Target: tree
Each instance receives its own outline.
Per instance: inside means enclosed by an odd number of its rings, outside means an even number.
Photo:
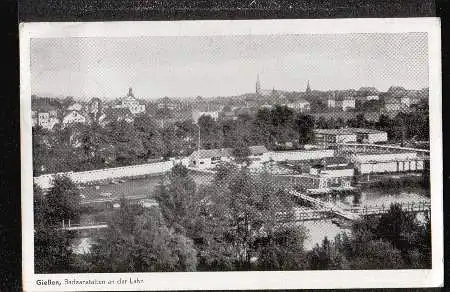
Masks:
[[[288,267],[293,268],[301,257],[296,246],[302,246],[302,231],[298,230],[299,234],[286,231],[278,228],[278,213],[285,213],[288,217],[292,215],[292,203],[287,195],[282,192],[270,174],[264,173],[257,175],[252,175],[246,167],[239,170],[233,169],[226,170],[222,169],[220,175],[216,177],[215,183],[208,190],[210,197],[210,204],[208,204],[208,221],[210,230],[214,233],[207,246],[203,249],[205,256],[201,262],[211,262],[232,263],[230,268],[238,270],[248,270],[254,268],[252,257],[260,260],[259,269],[274,269],[281,267]],[[208,260],[208,248],[214,248],[215,260]],[[289,256],[289,248],[294,253]],[[217,258],[222,259],[218,262]]]
[[[55,208],[48,202],[49,195],[44,195],[43,191],[36,185],[34,185],[34,207],[34,247],[35,269],[35,273],[61,273],[68,272],[72,270],[73,255],[71,247],[74,236],[71,232],[61,230],[57,227],[53,226],[53,222],[56,222],[60,218],[54,218],[55,214]]]
[[[250,162],[249,158],[247,157],[251,154],[248,146],[244,141],[240,140],[236,143],[236,144],[235,148],[232,150],[232,154],[234,158],[237,163],[245,163],[247,166]]]
[[[196,236],[195,230],[196,230],[195,226],[204,202],[197,191],[195,182],[189,174],[188,170],[185,166],[178,164],[173,167],[169,177],[169,184],[166,186],[160,186],[158,190],[155,192],[155,196],[159,203],[163,217],[166,221],[168,226],[192,238]]]
[[[156,272],[195,271],[197,262],[196,257],[196,252],[192,240],[170,228],[165,225],[163,217],[157,208],[147,209],[136,206],[132,228],[128,229],[123,225],[117,223],[117,221],[112,221],[109,228],[102,234],[98,235],[92,248],[90,259],[90,272]],[[124,213],[114,215],[120,217]],[[124,221],[119,218],[118,222]]]
[[[295,124],[296,122],[296,126],[299,136],[299,142],[300,144],[304,144],[313,143],[314,141],[314,125],[315,121],[313,116],[307,115],[299,114],[296,119]]]
[[[306,231],[302,228],[293,226],[295,227],[282,228],[275,231],[262,241],[258,254],[257,267],[261,270],[298,270],[303,269],[307,266],[305,260],[306,258],[303,246],[306,236]]]
[[[221,132],[217,123],[213,118],[208,115],[202,115],[198,120],[198,124],[200,128],[201,144],[203,148],[208,149],[220,148],[222,145],[222,141]]]
[[[404,255],[416,246],[417,246],[420,240],[421,231],[420,225],[416,222],[415,215],[416,214],[404,212],[400,204],[393,204],[387,213],[382,215],[379,221],[378,227],[376,231],[379,237],[390,242],[393,246],[401,251]]]
[[[50,224],[55,224],[59,223],[63,220],[70,220],[77,219],[80,213],[80,203],[81,199],[79,190],[69,177],[62,175],[56,175],[53,181],[53,185],[46,195],[47,199],[48,208],[47,215],[47,219]]]
[[[400,251],[394,247],[391,243],[381,240],[372,240],[367,242],[361,252],[358,256],[351,260],[350,265],[351,269],[398,269],[403,267],[404,263]]]

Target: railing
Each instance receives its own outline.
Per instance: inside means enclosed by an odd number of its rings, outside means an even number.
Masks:
[[[345,209],[353,213],[358,214],[362,216],[369,215],[383,214],[388,212],[390,209],[390,204],[389,206],[381,205],[377,205],[373,206],[366,206],[358,208],[353,208]],[[404,212],[426,212],[431,210],[431,203],[429,202],[409,202],[411,203],[407,203],[399,204]]]
[[[414,148],[397,146],[388,145],[370,144],[350,143],[336,143],[335,146],[345,146],[356,147],[386,149],[398,150],[411,151],[430,154],[430,150],[422,149],[418,148]]]
[[[90,221],[83,224],[77,223],[73,223],[72,224],[70,220],[67,221],[63,220],[61,225],[57,227],[58,229],[63,230],[80,230],[97,229],[108,228],[108,226],[107,222],[100,222]]]

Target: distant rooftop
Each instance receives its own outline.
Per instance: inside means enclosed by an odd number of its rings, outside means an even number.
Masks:
[[[332,135],[345,135],[364,134],[375,134],[384,133],[384,131],[376,130],[377,129],[359,128],[339,128],[337,129],[316,129],[313,131],[317,134]]]
[[[356,133],[349,128],[339,128],[337,129],[314,129],[314,131],[316,134],[333,135],[353,135]]]

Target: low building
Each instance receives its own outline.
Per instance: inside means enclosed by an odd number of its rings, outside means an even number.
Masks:
[[[351,155],[350,159],[354,164],[356,169],[360,174],[383,173],[391,173],[402,172],[419,171],[424,169],[424,159],[418,157],[416,152],[386,152],[384,153],[356,153]]]
[[[348,128],[341,128],[339,129],[316,129],[314,130],[315,138],[316,143],[322,145],[332,144],[339,143],[346,143],[357,142],[357,136],[355,132]]]
[[[402,109],[402,104],[400,98],[388,97],[384,100],[384,111],[389,112],[394,112],[396,113],[401,111]]]
[[[62,123],[65,127],[66,126],[73,124],[79,123],[83,124],[87,121],[85,116],[79,112],[74,110],[69,112],[65,115],[64,115]]]
[[[380,143],[387,142],[388,138],[387,132],[373,129],[361,128],[351,128],[351,130],[355,133],[356,133],[357,137],[356,139],[358,143],[370,143],[368,144],[376,143]]]
[[[310,171],[310,175],[315,176],[321,178],[317,181],[319,182],[318,189],[324,189],[332,187],[350,187],[354,174],[354,167],[346,158],[342,157],[328,157],[330,158],[325,158],[319,163],[311,166]]]
[[[195,123],[197,123],[200,117],[203,116],[208,116],[212,118],[213,120],[217,121],[219,117],[219,112],[217,111],[193,111],[192,116],[192,118]]]
[[[66,110],[69,111],[77,111],[79,112],[83,110],[83,105],[80,103],[76,102],[68,106]]]
[[[207,169],[214,168],[218,164],[222,162],[230,162],[232,159],[232,148],[225,148],[223,149],[211,149],[207,150],[203,149],[195,151],[190,155],[189,160],[189,166],[201,169]]]
[[[115,122],[124,121],[128,123],[132,123],[134,121],[134,117],[129,108],[125,107],[126,108],[108,108],[104,110],[104,114],[103,115],[99,117],[99,123],[104,126],[105,125],[109,123],[114,121]]]
[[[323,145],[339,143],[367,143],[369,144],[374,143],[387,142],[388,138],[387,136],[387,132],[373,129],[361,128],[341,128],[337,129],[316,129],[314,130],[316,142],[318,144]]]
[[[259,146],[248,146],[250,154],[248,158],[253,165],[256,166],[268,162],[271,158],[270,153],[266,147],[262,145],[257,145]]]
[[[320,163],[315,164],[310,167],[309,173],[298,175],[280,176],[279,178],[286,181],[286,183],[293,184],[309,193],[325,193],[334,190],[348,190],[352,189],[352,183],[355,171],[353,164],[343,157],[331,157],[320,160]]]
[[[139,201],[139,205],[144,208],[148,208],[159,207],[159,205],[157,201],[153,199],[143,199]]]

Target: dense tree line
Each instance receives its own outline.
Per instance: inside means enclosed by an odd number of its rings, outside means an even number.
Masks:
[[[76,257],[70,248],[76,236],[70,232],[62,230],[61,229],[65,221],[67,225],[69,220],[78,220],[80,213],[80,197],[78,189],[75,185],[69,178],[62,176],[57,176],[54,180],[54,185],[45,195],[38,186],[34,185],[34,243],[35,269],[37,273],[58,273],[69,272],[78,269]]]
[[[309,268],[314,269],[409,269],[414,268],[427,269],[431,268],[431,229],[430,220],[428,216],[425,223],[419,223],[414,214],[403,212],[400,205],[394,204],[387,213],[379,217],[367,217],[360,221],[355,222],[352,227],[351,237],[344,233],[337,235],[333,242],[325,238],[321,245],[317,244],[309,254]]]
[[[189,155],[197,148],[207,149],[227,147],[234,148],[245,148],[252,145],[264,145],[269,148],[273,148],[278,144],[288,142],[294,142],[302,144],[313,142],[314,136],[313,132],[314,122],[313,117],[296,113],[286,107],[277,106],[273,110],[268,109],[260,110],[256,116],[242,115],[233,120],[215,120],[208,116],[201,116],[197,125],[191,120],[178,121],[169,123],[158,123],[156,119],[146,115],[137,116],[132,124],[124,121],[112,121],[103,126],[96,123],[87,125],[77,124],[63,128],[58,124],[51,132],[38,127],[33,128],[33,152],[34,174],[51,173],[69,171],[78,171],[143,163],[149,160]]]
[[[179,121],[168,123],[159,123],[152,117],[145,115],[137,116],[132,124],[122,121],[113,121],[103,126],[96,123],[88,125],[77,124],[64,128],[56,125],[54,130],[50,131],[37,127],[33,129],[33,169],[35,175],[68,171],[78,171],[143,163],[150,160],[189,155],[197,148],[205,149],[222,148],[244,149],[252,145],[264,145],[269,149],[282,149],[288,144],[295,148],[315,141],[313,128],[324,128],[359,127],[372,128],[387,131],[390,142],[403,142],[409,140],[429,141],[429,121],[428,110],[406,113],[400,112],[394,118],[382,114],[377,122],[369,121],[361,114],[351,119],[318,117],[297,113],[284,106],[277,106],[272,109],[261,109],[253,116],[245,114],[229,120],[223,119],[215,120],[209,116],[201,116],[196,125],[192,120]]]
[[[119,209],[112,210],[108,221],[109,228],[92,235],[93,245],[88,255],[78,255],[73,253],[74,234],[60,229],[62,220],[76,220],[80,211],[78,188],[66,177],[56,177],[54,186],[45,195],[35,186],[35,265],[37,273],[80,272],[127,272],[281,270],[340,269],[378,269],[431,268],[431,242],[429,217],[424,223],[418,222],[414,214],[406,213],[397,205],[392,205],[388,213],[377,217],[367,217],[353,224],[350,234],[342,233],[332,240],[326,238],[309,252],[302,247],[309,233],[302,226],[279,220],[280,216],[292,220],[294,203],[269,173],[254,175],[245,167],[239,169],[232,165],[220,165],[212,184],[197,185],[185,167],[177,165],[172,170],[166,183],[161,183],[151,196],[158,201],[160,207],[146,208],[121,198]]]

